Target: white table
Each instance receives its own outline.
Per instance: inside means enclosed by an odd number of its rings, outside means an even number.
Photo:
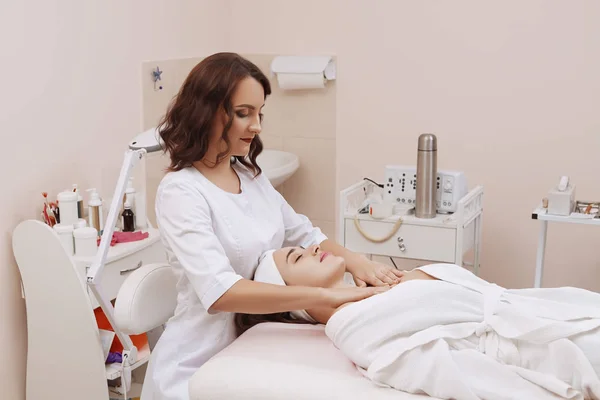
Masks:
[[[450,214],[437,214],[436,218],[426,219],[417,218],[413,214],[400,216],[395,215],[385,219],[375,219],[367,214],[357,214],[357,210],[368,195],[381,189],[369,182],[363,180],[341,191],[339,213],[338,242],[349,250],[370,256],[374,255],[395,258],[467,265],[462,256],[469,250],[473,249],[474,255],[472,270],[474,274],[479,275],[480,263],[484,190],[482,186],[476,186],[458,202],[456,213]],[[364,233],[373,238],[382,240],[373,241],[365,237]],[[396,229],[399,218],[403,219],[400,226]]]
[[[600,218],[583,218],[571,215],[569,216],[563,216],[548,214],[546,209],[540,206],[532,212],[532,219],[540,221],[540,227],[538,239],[538,245],[536,261],[536,265],[534,287],[540,289],[542,280],[544,264],[545,253],[547,233],[548,222],[553,222],[592,225],[600,225]]]

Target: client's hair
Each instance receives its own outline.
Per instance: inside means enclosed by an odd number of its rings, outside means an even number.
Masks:
[[[316,324],[305,320],[295,318],[288,312],[281,312],[283,313],[261,314],[250,314],[236,313],[235,318],[235,324],[237,336],[238,336],[254,326],[266,322],[292,323],[299,324]]]

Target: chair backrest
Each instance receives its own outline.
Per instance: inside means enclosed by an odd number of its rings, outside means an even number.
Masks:
[[[57,234],[52,228],[40,221],[34,220],[28,220],[18,223],[12,234],[12,244],[13,252],[22,280],[27,316],[27,355],[26,390],[25,397],[29,400],[53,400],[62,399],[73,393],[85,393],[86,400],[106,400],[109,395],[106,382],[105,360],[98,336],[97,324],[86,286],[72,257],[65,251]],[[56,383],[63,382],[67,379],[68,387]],[[55,366],[60,361],[60,367]]]
[[[115,319],[118,326],[125,334],[132,335],[142,334],[162,325],[174,314],[177,300],[176,280],[169,264],[146,264],[131,273],[123,283],[119,290],[115,303]]]

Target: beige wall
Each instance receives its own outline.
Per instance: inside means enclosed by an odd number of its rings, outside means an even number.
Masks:
[[[486,189],[483,229],[482,277],[513,288],[533,285],[538,226],[530,217],[531,211],[561,175],[568,173],[577,184],[580,199],[600,199],[600,168],[597,161],[600,144],[600,113],[596,110],[600,100],[600,25],[593,23],[600,18],[600,3],[594,0],[565,2],[540,0],[491,2],[472,0],[437,2],[385,0],[372,1],[346,0],[288,2],[257,0],[250,8],[241,0],[231,0],[230,5],[231,44],[236,51],[248,53],[333,53],[338,58],[336,145],[338,190],[367,176],[381,180],[385,164],[416,163],[416,137],[423,132],[435,132],[439,140],[439,164],[441,168],[464,170],[471,185],[482,184]],[[600,290],[600,227],[550,225],[544,286],[571,285]],[[264,24],[249,25],[247,21],[269,21]],[[311,116],[306,115],[306,124],[310,124]]]
[[[225,38],[214,34],[226,18],[224,3],[217,1],[132,1],[65,0],[61,1],[4,1],[0,15],[0,62],[2,74],[0,94],[0,120],[4,149],[0,164],[3,174],[0,204],[3,238],[0,248],[0,399],[24,400],[26,343],[25,307],[20,295],[18,271],[12,256],[10,233],[20,220],[38,217],[42,201],[41,192],[48,191],[52,197],[60,190],[77,182],[82,188],[97,187],[102,195],[110,197],[128,141],[141,128],[141,84],[140,67],[143,60],[162,58],[180,58],[213,52],[225,46]],[[68,387],[69,377],[62,383]]]
[[[270,65],[274,55],[266,54],[241,54],[257,65],[267,76],[271,82],[272,93],[267,100],[264,110],[265,118],[261,135],[265,148],[289,151],[299,156],[300,166],[297,172],[278,189],[295,210],[306,215],[329,236],[335,235],[335,200],[336,98],[336,81],[328,82],[326,89],[315,90],[289,91],[280,90],[276,78],[270,76]],[[156,90],[152,82],[146,81],[143,85],[143,104],[144,128],[148,129],[156,125],[165,112],[168,105],[179,89],[189,72],[203,58],[177,59],[145,62],[142,69],[147,76],[158,66],[162,72],[162,90]],[[167,156],[155,155],[148,159],[148,211],[150,218],[154,223],[154,194],[168,164]]]

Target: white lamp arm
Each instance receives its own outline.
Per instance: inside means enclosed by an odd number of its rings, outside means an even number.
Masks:
[[[128,355],[129,362],[135,362],[137,355],[137,350],[133,344],[129,336],[124,334],[117,325],[114,318],[114,309],[111,302],[102,295],[100,285],[101,279],[101,275],[105,266],[106,259],[116,224],[130,174],[136,163],[144,157],[146,153],[146,149],[138,149],[134,150],[128,150],[125,155],[108,214],[105,226],[96,256],[89,269],[87,275],[87,283],[94,294],[98,302],[101,307]]]

